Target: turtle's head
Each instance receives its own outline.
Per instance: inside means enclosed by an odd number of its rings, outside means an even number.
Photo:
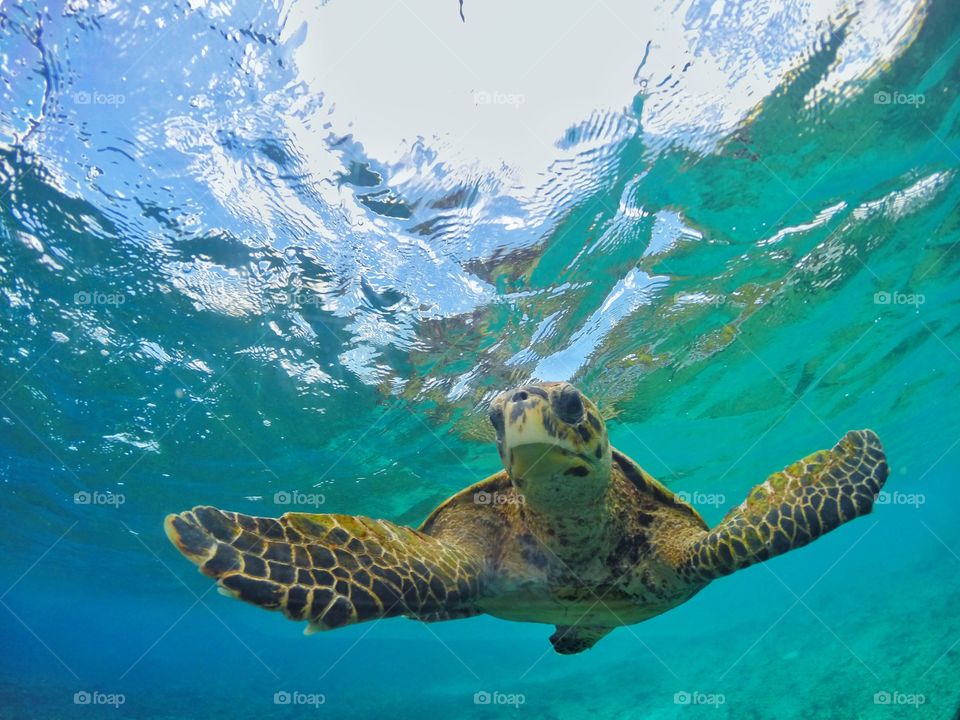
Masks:
[[[513,484],[528,502],[545,510],[587,500],[602,493],[608,485],[611,465],[611,450],[605,425],[596,406],[573,386],[563,382],[545,382],[525,385],[498,395],[490,405],[490,419],[497,433],[497,445],[505,468]]]

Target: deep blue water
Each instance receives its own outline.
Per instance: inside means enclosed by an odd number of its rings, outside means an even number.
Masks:
[[[949,1],[524,4],[466,2],[462,22],[456,3],[207,3],[0,4],[0,479],[6,496],[0,507],[0,718],[374,717],[713,718],[957,718],[960,705],[960,386],[959,10]],[[718,581],[674,611],[613,633],[581,656],[556,656],[547,641],[553,627],[480,618],[429,624],[394,618],[304,638],[302,626],[219,595],[165,539],[163,516],[199,504],[277,517],[277,492],[318,496],[309,510],[369,515],[415,526],[443,499],[500,468],[485,410],[494,394],[532,379],[573,381],[605,410],[613,443],[716,523],[770,473],[837,440],[848,429],[872,427],[884,441],[891,473],[875,511],[794,552]]]

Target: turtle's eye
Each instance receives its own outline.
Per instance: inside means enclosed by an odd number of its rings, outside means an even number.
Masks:
[[[575,424],[579,423],[583,416],[584,409],[580,393],[573,387],[567,386],[558,395],[554,396],[553,403],[554,413],[563,421],[570,424]]]
[[[492,407],[489,412],[489,418],[498,436],[502,436],[505,428],[504,421],[504,414],[501,407],[497,406],[498,407]]]

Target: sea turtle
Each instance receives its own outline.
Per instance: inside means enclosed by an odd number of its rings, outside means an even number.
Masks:
[[[832,450],[818,452],[770,476],[711,530],[696,510],[611,446],[598,408],[568,382],[530,383],[495,397],[489,411],[504,469],[444,501],[416,530],[384,520],[349,515],[289,512],[273,520],[203,506],[165,518],[166,534],[182,553],[218,582],[221,592],[269,609],[281,610],[290,620],[307,621],[306,634],[353,623],[401,615],[425,621],[456,619],[484,613],[508,620],[556,624],[550,640],[557,653],[570,654],[586,650],[617,626],[645,621],[689,599],[712,580],[806,544],[847,521],[870,512],[889,471],[879,439],[872,430],[848,432]]]

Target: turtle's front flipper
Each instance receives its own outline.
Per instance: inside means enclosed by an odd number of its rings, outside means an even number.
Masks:
[[[887,477],[888,470],[883,449],[877,435],[871,430],[849,431],[832,450],[818,452],[770,476],[764,484],[755,487],[741,505],[731,510],[720,524],[707,533],[693,540],[686,554],[681,570],[708,579],[721,576],[804,545],[844,523],[871,511],[875,500]]]
[[[387,521],[345,515],[288,513],[278,519],[253,517],[209,507],[197,507],[190,511],[169,515],[165,521],[166,534],[179,550],[206,574],[216,579],[225,593],[268,609],[280,609],[290,619],[310,621],[306,633],[382,617],[454,614],[470,607],[479,590],[481,563],[459,547]]]
[[[582,626],[578,625],[572,626],[561,625],[556,627],[556,631],[551,635],[550,641],[557,654],[576,654],[589,649],[613,629],[609,627],[599,626]]]

